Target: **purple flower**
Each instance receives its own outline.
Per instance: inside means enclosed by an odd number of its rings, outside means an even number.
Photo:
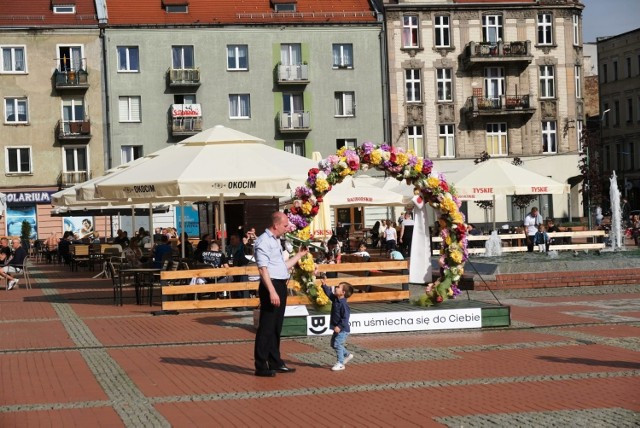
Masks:
[[[300,229],[304,228],[308,226],[308,223],[306,219],[302,216],[295,214],[288,213],[288,217],[290,222]]]
[[[369,141],[367,141],[362,144],[361,148],[364,154],[369,154],[375,149],[375,145],[371,142]]]
[[[383,144],[380,146],[381,150],[388,152],[392,151],[391,150],[391,146],[387,144]]]
[[[303,186],[299,186],[301,187],[296,188],[295,194],[297,199],[307,199],[312,195],[312,191],[309,187]]]

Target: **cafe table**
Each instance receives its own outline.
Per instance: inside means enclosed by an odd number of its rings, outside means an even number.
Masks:
[[[153,289],[154,279],[157,274],[158,276],[163,269],[148,267],[140,267],[136,268],[127,268],[122,270],[121,273],[127,275],[132,275],[134,279],[136,298],[136,302],[138,305],[142,304],[142,300],[143,298],[140,291],[146,287],[149,291],[149,305],[152,306]]]

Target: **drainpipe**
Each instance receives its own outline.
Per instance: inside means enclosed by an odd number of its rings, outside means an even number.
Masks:
[[[381,28],[379,36],[380,42],[381,81],[381,87],[383,106],[383,138],[387,144],[392,144],[391,140],[390,111],[389,102],[390,98],[388,80],[388,75],[389,71],[388,67],[387,46],[386,39],[387,35],[386,26],[386,20],[382,9],[384,6],[378,4],[377,0],[370,0],[370,3],[375,12],[377,20],[381,23]]]
[[[102,91],[104,99],[103,105],[105,106],[103,117],[105,125],[104,138],[105,136],[104,153],[105,171],[113,167],[112,157],[111,126],[110,96],[109,87],[108,64],[107,41],[107,37],[105,31],[105,26],[100,25],[100,36],[102,48],[102,68],[103,78],[101,79],[103,83]]]

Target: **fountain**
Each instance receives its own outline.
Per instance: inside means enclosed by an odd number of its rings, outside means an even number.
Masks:
[[[621,250],[623,246],[622,243],[623,234],[622,227],[622,217],[620,203],[620,192],[617,185],[617,178],[614,170],[610,179],[610,190],[611,212],[611,227],[609,235],[611,250]]]
[[[491,232],[490,238],[486,241],[485,246],[485,251],[484,257],[501,256],[502,252],[501,240],[496,229]]]

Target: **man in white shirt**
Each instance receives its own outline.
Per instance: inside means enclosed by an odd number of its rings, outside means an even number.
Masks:
[[[533,252],[534,244],[534,237],[538,230],[538,226],[543,223],[543,219],[541,214],[539,212],[537,207],[532,207],[531,212],[525,217],[524,222],[525,232],[527,236],[527,252]]]

